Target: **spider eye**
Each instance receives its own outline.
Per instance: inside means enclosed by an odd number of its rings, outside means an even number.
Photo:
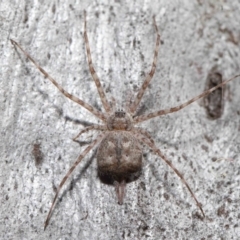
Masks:
[[[116,111],[115,113],[115,117],[122,118],[124,118],[126,114],[124,111],[120,110],[121,111]]]

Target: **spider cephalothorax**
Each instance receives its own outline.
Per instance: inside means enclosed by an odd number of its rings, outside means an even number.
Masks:
[[[112,114],[107,118],[107,126],[108,130],[112,131],[115,130],[123,130],[130,131],[132,129],[133,123],[132,117],[129,114],[122,110],[118,110]]]
[[[157,147],[150,135],[146,130],[135,126],[137,124],[152,118],[178,111],[189,105],[199,99],[209,94],[239,76],[239,75],[225,81],[178,106],[141,115],[136,116],[136,112],[143,95],[149,84],[155,72],[160,41],[160,37],[156,23],[155,18],[153,18],[154,26],[157,34],[157,38],[151,70],[140,88],[136,97],[129,107],[129,113],[122,110],[114,111],[106,98],[105,93],[93,66],[86,28],[86,13],[84,13],[84,36],[90,73],[95,83],[105,112],[101,112],[84,101],[64,90],[61,85],[56,82],[44,69],[40,67],[30,55],[15,41],[11,39],[12,44],[20,49],[24,54],[59,90],[66,97],[82,106],[103,122],[103,125],[93,125],[85,128],[73,139],[75,140],[82,134],[93,130],[100,131],[99,136],[89,144],[81,154],[62,180],[57,190],[47,217],[44,228],[46,229],[59,193],[63,185],[76,167],[91,149],[98,146],[97,157],[99,176],[108,176],[115,185],[119,204],[122,204],[125,193],[125,187],[127,182],[133,180],[140,174],[142,166],[142,145],[146,145],[157,155],[176,173],[187,188],[204,216],[204,213],[201,204],[197,199],[183,176],[176,168],[163,154]]]

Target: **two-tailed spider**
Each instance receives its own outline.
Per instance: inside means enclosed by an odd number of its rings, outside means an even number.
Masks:
[[[134,100],[124,109],[115,110],[107,99],[103,88],[93,66],[88,38],[86,29],[87,25],[86,16],[86,12],[84,12],[84,37],[86,48],[89,69],[98,91],[104,110],[105,111],[101,112],[84,101],[66,91],[42,68],[39,65],[17,42],[11,39],[12,44],[20,49],[23,53],[36,67],[43,75],[53,83],[64,96],[77,103],[82,107],[86,109],[102,121],[102,125],[98,124],[85,127],[74,139],[75,140],[84,133],[95,130],[100,132],[98,137],[90,143],[80,155],[76,161],[64,177],[58,187],[50,209],[44,225],[44,230],[48,224],[59,193],[64,184],[76,167],[92,148],[98,147],[97,154],[98,171],[100,176],[103,175],[110,177],[115,187],[119,204],[122,204],[125,194],[126,183],[132,179],[142,169],[142,145],[146,145],[168,165],[179,177],[190,193],[204,217],[204,212],[201,204],[197,199],[184,177],[168,159],[162,153],[155,144],[149,133],[146,130],[136,126],[139,123],[160,116],[179,111],[199,99],[207,95],[236,78],[240,76],[240,74],[215,86],[186,102],[178,106],[163,110],[155,111],[150,113],[137,116],[136,113],[140,102],[155,72],[157,62],[157,58],[160,44],[160,36],[154,16],[153,21],[157,37],[151,70],[147,75]]]

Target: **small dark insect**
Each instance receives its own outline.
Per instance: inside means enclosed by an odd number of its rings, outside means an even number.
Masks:
[[[151,71],[148,73],[146,78],[133,101],[126,108],[115,111],[107,99],[102,86],[93,66],[89,44],[86,28],[86,12],[84,12],[84,38],[86,47],[89,69],[98,91],[105,112],[101,112],[84,101],[69,93],[65,90],[42,68],[34,60],[17,42],[11,39],[12,44],[20,49],[23,53],[36,67],[48,79],[55,85],[64,96],[77,103],[81,106],[86,109],[102,121],[102,125],[99,124],[85,127],[74,139],[75,140],[84,133],[94,130],[101,132],[97,138],[91,142],[79,156],[77,160],[69,170],[62,180],[57,190],[47,217],[45,223],[44,230],[48,224],[59,193],[62,187],[75,168],[92,148],[98,146],[97,157],[99,176],[108,176],[115,186],[117,196],[119,204],[122,204],[125,195],[126,183],[135,179],[142,167],[142,145],[146,145],[168,165],[179,177],[188,190],[195,201],[203,216],[204,212],[201,204],[197,199],[184,177],[168,159],[163,154],[157,147],[150,135],[146,130],[136,126],[137,124],[156,117],[179,111],[199,99],[208,95],[212,92],[236,78],[240,76],[240,74],[230,79],[225,81],[178,106],[137,116],[136,113],[141,100],[155,72],[160,41],[160,37],[154,16],[153,21],[157,37]]]
[[[39,143],[34,143],[33,146],[32,153],[35,159],[35,165],[38,166],[42,163],[43,159],[43,153],[41,151],[41,144]]]
[[[215,119],[220,118],[223,112],[224,104],[224,99],[223,101],[224,93],[224,86],[222,86],[220,87],[210,94],[204,97],[204,104],[207,114],[210,119]],[[222,75],[219,71],[218,73],[214,67],[210,72],[207,78],[206,89],[209,89],[218,85],[222,83]]]

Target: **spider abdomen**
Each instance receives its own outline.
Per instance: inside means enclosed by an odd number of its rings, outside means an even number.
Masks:
[[[98,170],[100,176],[106,176],[113,181],[121,182],[122,181],[130,181],[134,179],[140,173],[142,166],[142,151],[141,146],[139,142],[132,134],[127,131],[109,131],[106,136],[102,141],[99,146],[97,154]]]

